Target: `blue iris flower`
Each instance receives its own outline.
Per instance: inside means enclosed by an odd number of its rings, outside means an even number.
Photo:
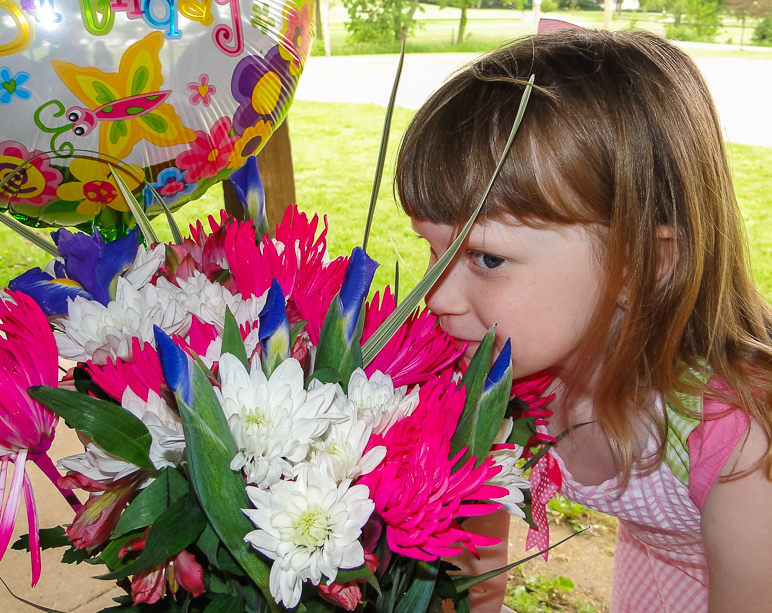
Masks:
[[[63,260],[54,262],[54,276],[38,268],[32,268],[9,282],[8,287],[15,291],[21,291],[34,298],[48,316],[64,315],[68,310],[68,300],[80,296],[107,305],[112,298],[116,280],[123,275],[135,260],[139,245],[139,230],[135,227],[125,237],[106,243],[96,229],[93,234],[73,233],[63,228],[51,234]]]
[[[250,155],[242,167],[231,173],[230,180],[244,210],[244,219],[251,219],[255,228],[259,228],[265,214],[265,190],[263,186],[263,181],[260,177],[260,172],[257,167],[257,156]]]
[[[351,257],[344,275],[344,278],[339,295],[339,303],[340,313],[344,321],[344,335],[347,346],[352,343],[357,324],[362,306],[366,298],[376,270],[379,264],[374,260],[360,247],[354,247]]]

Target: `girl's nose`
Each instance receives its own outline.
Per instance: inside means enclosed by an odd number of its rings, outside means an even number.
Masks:
[[[464,290],[461,278],[461,271],[458,262],[454,260],[448,267],[427,294],[425,300],[427,306],[436,316],[453,315],[457,315],[462,314],[465,310],[466,301],[464,295]]]

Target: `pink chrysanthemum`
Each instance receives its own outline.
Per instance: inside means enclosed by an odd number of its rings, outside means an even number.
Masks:
[[[60,476],[47,453],[53,440],[58,417],[45,407],[32,399],[27,392],[29,387],[40,385],[56,386],[58,381],[58,355],[53,333],[43,312],[34,300],[22,293],[0,291],[0,407],[0,560],[7,549],[15,523],[22,493],[25,499],[29,528],[33,586],[37,583],[41,572],[41,558],[38,531],[38,519],[31,483],[26,471],[26,460],[32,460],[56,484]],[[12,462],[15,468],[9,491],[5,498],[8,465]],[[80,504],[71,491],[61,489],[62,493],[74,508]]]
[[[452,338],[441,330],[434,315],[427,309],[411,315],[373,360],[365,369],[366,374],[371,375],[378,370],[391,376],[395,387],[423,382],[428,380],[435,374],[452,365],[463,355],[464,349],[456,349]],[[363,344],[396,308],[396,300],[387,286],[381,302],[378,292],[367,306],[362,339]]]
[[[391,551],[416,559],[433,560],[440,556],[451,556],[462,552],[456,544],[460,543],[476,554],[476,547],[497,544],[500,540],[475,534],[463,529],[455,518],[489,514],[501,508],[501,504],[480,502],[506,496],[507,490],[484,483],[500,471],[490,457],[475,469],[475,458],[471,458],[460,467],[455,467],[466,449],[449,459],[450,443],[465,403],[465,393],[454,385],[446,386],[434,378],[421,388],[419,406],[411,416],[400,421],[382,436],[374,436],[368,446],[385,445],[388,453],[378,468],[360,478],[358,483],[369,486],[376,510],[386,525],[387,542]]]

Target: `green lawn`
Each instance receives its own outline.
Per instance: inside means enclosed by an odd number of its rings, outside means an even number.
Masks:
[[[377,106],[296,101],[291,112],[290,122],[296,178],[298,204],[304,211],[326,213],[329,223],[329,247],[332,255],[346,253],[361,242],[375,165],[384,109]],[[763,292],[772,299],[772,215],[769,204],[772,191],[772,148],[731,144],[730,151],[737,194],[745,217],[755,275]],[[395,113],[387,166],[368,251],[382,264],[376,277],[375,288],[392,282],[398,252],[407,265],[401,267],[401,290],[403,294],[415,285],[409,274],[419,278],[425,268],[427,256],[425,246],[415,239],[407,219],[395,206],[392,191],[393,150],[413,113],[399,107]],[[5,286],[10,278],[33,266],[44,265],[48,257],[0,226],[0,285]],[[175,215],[181,225],[218,211],[222,197],[220,188],[214,188],[206,197],[185,206]],[[169,234],[160,217],[154,223],[162,237],[168,240]]]

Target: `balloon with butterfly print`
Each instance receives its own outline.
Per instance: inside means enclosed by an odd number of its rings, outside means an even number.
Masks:
[[[152,218],[163,210],[148,186],[152,186],[172,211],[204,194],[207,189],[242,165],[248,156],[258,153],[288,112],[313,39],[313,0],[0,0],[0,207],[27,225],[38,227],[74,226],[89,230],[94,224],[107,239],[121,236],[133,222],[114,175],[119,174]]]

